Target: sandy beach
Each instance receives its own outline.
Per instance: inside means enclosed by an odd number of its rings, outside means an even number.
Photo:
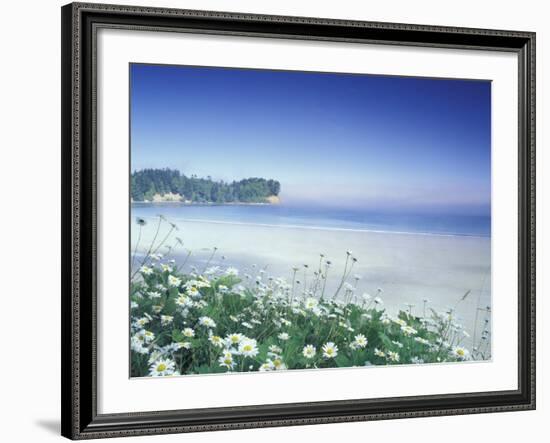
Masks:
[[[267,276],[292,278],[292,266],[300,267],[297,278],[304,279],[304,263],[310,267],[305,279],[312,278],[312,271],[317,268],[321,252],[332,264],[327,281],[327,293],[333,292],[340,282],[348,249],[357,259],[351,275],[361,276],[357,286],[358,295],[366,292],[374,296],[380,287],[384,306],[390,313],[410,309],[417,315],[423,315],[424,300],[428,300],[427,306],[439,311],[454,307],[466,330],[474,335],[476,310],[491,305],[491,279],[490,274],[491,242],[489,237],[419,234],[413,233],[377,232],[358,229],[345,229],[302,226],[286,226],[201,220],[193,221],[179,219],[174,221],[179,231],[175,233],[184,243],[184,249],[171,255],[179,264],[191,249],[192,254],[186,265],[188,271],[192,265],[202,270],[212,254],[213,247],[218,248],[209,265],[234,266],[243,274],[247,273],[255,277],[262,268]],[[139,250],[144,253],[154,233],[154,220],[150,220],[153,225],[143,230]],[[157,238],[163,238],[170,225],[165,224]],[[137,239],[137,225],[132,223],[132,239]],[[457,303],[467,291],[471,291],[464,301]],[[477,334],[484,316],[479,314]]]

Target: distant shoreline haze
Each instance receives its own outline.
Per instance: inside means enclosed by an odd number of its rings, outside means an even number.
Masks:
[[[131,197],[133,202],[179,202],[189,204],[283,204],[288,207],[339,209],[343,210],[408,215],[491,216],[491,205],[481,200],[477,203],[472,202],[472,198],[466,193],[464,203],[458,203],[458,195],[453,204],[443,200],[437,201],[434,197],[435,190],[430,190],[428,197],[424,202],[420,196],[410,195],[408,201],[378,189],[349,185],[347,194],[341,189],[326,190],[322,185],[310,184],[308,190],[300,193],[300,189],[295,186],[290,190],[282,186],[278,180],[255,177],[236,180],[216,180],[209,176],[205,178],[198,177],[194,174],[187,175],[176,169],[164,168],[148,168],[131,172]],[[312,189],[318,189],[317,194]],[[377,190],[379,195],[374,195]]]
[[[465,216],[491,216],[491,204],[482,202],[475,204],[466,203],[462,204],[441,202],[432,202],[428,201],[424,202],[413,201],[409,202],[396,200],[382,196],[375,198],[360,197],[354,198],[324,197],[317,198],[297,197],[290,195],[285,191],[280,194],[280,198],[281,204],[287,207],[312,208],[332,210],[354,211],[408,215],[432,215]]]

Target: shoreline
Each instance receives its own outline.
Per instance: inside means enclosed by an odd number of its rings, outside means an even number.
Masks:
[[[256,227],[263,227],[285,229],[299,229],[306,230],[331,231],[357,233],[391,234],[402,235],[413,235],[424,236],[445,237],[474,238],[491,239],[491,235],[473,234],[449,233],[441,233],[405,231],[399,231],[362,228],[349,228],[326,226],[298,225],[286,224],[252,223],[248,222],[228,221],[218,220],[185,218],[172,218],[172,222],[193,223],[200,223],[202,224],[209,223],[221,225],[247,226]],[[156,219],[156,217],[150,216],[141,216],[141,218],[148,219]],[[271,205],[269,204],[259,204],[262,205]],[[226,206],[222,204],[218,206]]]

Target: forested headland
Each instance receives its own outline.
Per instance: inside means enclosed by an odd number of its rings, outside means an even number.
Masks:
[[[231,182],[215,181],[210,177],[200,178],[195,175],[188,176],[175,169],[165,168],[161,169],[144,169],[132,172],[131,177],[131,194],[132,200],[137,202],[152,201],[181,201],[191,203],[272,203],[277,202],[281,186],[277,180],[254,177]]]

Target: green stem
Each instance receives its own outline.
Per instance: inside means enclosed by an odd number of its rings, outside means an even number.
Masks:
[[[202,272],[204,275],[204,273],[208,268],[210,264],[210,263],[214,256],[217,250],[217,247],[215,247],[214,246],[213,251],[208,260]]]
[[[338,294],[343,286],[344,283],[346,278],[347,267],[348,265],[350,254],[347,254],[346,259],[344,270],[341,281],[333,297],[332,296],[332,300],[335,300]]]
[[[132,256],[131,266],[131,270],[133,269],[138,248],[141,239],[142,229],[142,225],[139,225],[139,231],[137,240],[133,255]]]

